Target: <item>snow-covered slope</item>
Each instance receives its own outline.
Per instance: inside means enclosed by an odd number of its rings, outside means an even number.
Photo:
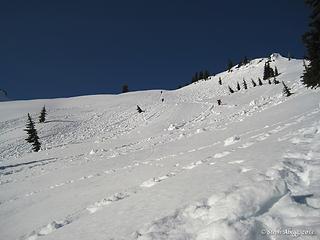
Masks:
[[[277,79],[286,83],[294,94],[287,98],[282,95],[282,84],[270,85],[265,80],[263,86],[252,87],[251,80],[261,78],[266,58],[256,59],[244,66],[212,76],[209,80],[196,83],[175,91],[162,91],[158,90],[135,92],[118,95],[98,95],[61,99],[0,102],[0,239],[50,239],[54,240],[131,239],[272,239],[282,233],[282,239],[292,239],[292,234],[309,231],[306,239],[314,239],[314,234],[320,237],[320,117],[319,92],[306,89],[299,83],[304,64],[295,58],[290,61],[275,53],[270,57],[272,67],[277,66],[280,74]],[[30,151],[31,147],[25,140],[24,126],[26,122],[26,114],[30,112],[36,121],[43,104],[49,110],[46,124],[36,124],[43,150],[36,153]],[[248,83],[249,89],[230,94],[228,90],[229,85],[234,89],[244,78]],[[139,114],[136,110],[137,104],[146,112]],[[222,99],[222,106],[217,105],[217,99]],[[287,230],[287,236],[278,230]],[[219,85],[219,77],[223,84]]]

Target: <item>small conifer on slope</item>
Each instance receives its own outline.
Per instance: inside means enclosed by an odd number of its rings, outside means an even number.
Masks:
[[[292,94],[289,87],[287,87],[287,86],[282,80],[283,88],[284,86],[283,90],[283,94],[287,97],[291,96]]]
[[[243,85],[244,89],[245,89],[249,88],[247,86],[247,84],[244,78],[243,81]]]
[[[230,93],[234,93],[234,91],[229,85],[228,88]]]
[[[257,86],[256,82],[252,79],[251,80],[253,87],[256,87]]]
[[[39,119],[39,123],[44,123],[45,122],[47,113],[46,110],[45,106],[44,105],[40,113]]]
[[[240,91],[241,89],[239,82],[237,82],[237,90]]]
[[[28,135],[29,136],[25,139],[28,143],[32,143],[32,147],[33,151],[37,152],[39,151],[41,147],[41,143],[39,142],[39,138],[37,134],[37,130],[35,128],[34,123],[29,113],[28,114],[28,121],[26,125],[26,129],[23,130],[26,131]]]

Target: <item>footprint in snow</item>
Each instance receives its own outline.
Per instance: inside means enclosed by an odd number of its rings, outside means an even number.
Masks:
[[[230,152],[228,151],[223,151],[225,152],[218,153],[213,156],[213,158],[222,158],[230,154]]]
[[[245,173],[250,171],[253,169],[243,167],[241,169],[240,167],[240,172],[243,173]]]
[[[247,148],[253,145],[255,143],[251,142],[246,142],[248,143],[245,143],[237,148],[241,148],[239,149],[243,148]]]
[[[244,162],[244,160],[235,160],[237,161],[233,161],[227,162],[230,164],[240,164]]]
[[[41,228],[37,231],[33,231],[25,240],[34,240],[38,238],[39,237],[47,235],[60,228],[72,222],[69,220],[65,220],[63,221],[54,221]]]
[[[102,199],[102,200],[96,202],[88,207],[87,206],[87,210],[91,213],[94,213],[103,207],[108,205],[112,203],[113,202],[119,201],[124,199],[130,196],[127,192],[123,193],[119,192],[121,193],[117,193],[107,198]]]

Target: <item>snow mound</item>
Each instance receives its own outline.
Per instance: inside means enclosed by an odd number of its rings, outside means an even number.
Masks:
[[[137,232],[137,239],[142,240],[148,240],[163,239],[164,235],[168,239],[192,239],[205,240],[226,239],[230,240],[235,239],[246,239],[256,233],[258,228],[254,219],[269,211],[276,202],[289,192],[284,181],[280,180],[266,180],[258,182],[251,186],[246,186],[238,187],[229,191],[213,195],[207,201],[198,202],[178,211],[172,215],[156,221],[152,224]]]
[[[238,136],[234,136],[227,138],[224,142],[224,146],[228,146],[234,144],[240,140],[240,137]]]

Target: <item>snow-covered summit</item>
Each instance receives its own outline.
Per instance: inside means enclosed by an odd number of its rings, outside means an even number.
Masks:
[[[45,240],[137,239],[141,240],[158,239],[236,240],[271,239],[282,229],[293,230],[296,234],[308,231],[308,237],[320,236],[320,179],[318,173],[320,169],[320,115],[319,92],[306,89],[300,83],[303,67],[303,60],[293,59],[289,60],[275,53],[269,58],[252,59],[248,64],[211,76],[209,80],[195,83],[174,91],[154,90],[115,95],[100,95],[58,99],[0,102],[0,239]],[[282,92],[282,84],[271,84],[266,80],[262,80],[263,85],[254,87],[252,82],[262,78],[265,62],[271,59],[270,66],[278,69],[280,75],[276,77],[278,81],[282,81],[292,90],[293,96],[285,97]],[[40,152],[32,153],[24,131],[28,112],[35,120],[42,147]],[[38,116],[44,104],[48,111],[46,123],[38,124]],[[243,80],[247,81],[248,89],[243,89]],[[137,105],[145,112],[139,114],[136,109]],[[289,233],[283,239],[294,239]],[[228,86],[236,91],[232,95]],[[237,87],[238,81],[241,85],[238,92]],[[216,104],[221,99],[221,105]]]

